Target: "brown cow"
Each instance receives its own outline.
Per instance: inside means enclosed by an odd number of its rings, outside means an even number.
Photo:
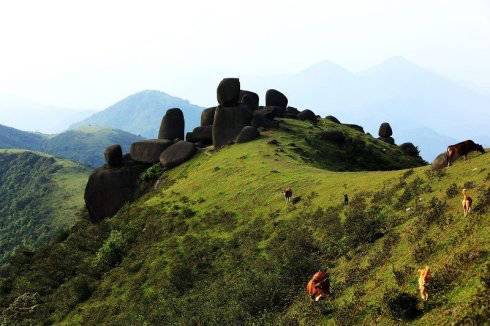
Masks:
[[[466,189],[463,189],[462,194],[463,192],[463,200],[462,202],[464,213],[465,218],[469,212],[470,213],[472,205],[472,198],[466,194]]]
[[[419,286],[419,290],[422,300],[427,301],[428,299],[428,284],[431,278],[431,275],[429,266],[425,266],[425,268],[421,269],[418,270],[419,276],[419,281],[418,279]]]
[[[286,203],[289,203],[293,195],[292,189],[289,187],[287,188],[283,191],[283,192]]]
[[[311,298],[316,301],[319,301],[329,296],[330,294],[330,284],[329,277],[327,273],[322,271],[317,271],[319,272],[315,273],[308,283],[306,289]]]
[[[446,157],[448,166],[460,156],[464,156],[466,161],[468,153],[474,151],[478,151],[483,154],[485,151],[482,145],[476,143],[471,140],[467,140],[453,145],[448,146],[446,153]]]

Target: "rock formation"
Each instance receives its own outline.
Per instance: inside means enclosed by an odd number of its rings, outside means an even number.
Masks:
[[[116,144],[110,146],[105,149],[104,154],[105,159],[107,163],[110,167],[116,167],[121,166],[122,162],[122,149],[120,145]]]
[[[212,108],[208,108],[202,111],[201,116],[201,125],[202,127],[207,126],[209,126],[213,124],[216,107],[210,107]]]
[[[380,125],[378,135],[379,135],[378,139],[387,143],[394,145],[395,143],[394,139],[395,138],[391,137],[393,133],[390,124],[386,122],[384,122]]]
[[[183,163],[191,158],[197,151],[196,147],[193,143],[185,141],[179,141],[169,147],[161,153],[160,158],[160,164],[165,168],[172,168],[177,166]]]
[[[287,97],[282,93],[280,91],[273,89],[269,89],[266,93],[266,105],[267,107],[272,106],[276,106],[281,107],[285,109],[287,107],[288,101]]]
[[[346,126],[353,129],[358,131],[364,133],[364,131],[363,127],[355,124],[343,124]]]
[[[243,143],[251,141],[257,139],[260,135],[260,134],[256,127],[250,126],[245,126],[241,131],[237,137],[236,139],[236,143]]]
[[[306,109],[302,111],[297,115],[298,119],[303,120],[314,122],[318,121],[317,120],[317,115],[316,117],[315,113],[308,109]]]
[[[340,121],[335,117],[331,115],[329,115],[325,117],[325,119],[331,121],[335,123],[340,124]]]
[[[167,148],[173,144],[172,140],[164,139],[154,139],[150,140],[144,140],[136,142],[131,145],[130,151],[130,155],[133,160],[140,162],[153,164],[159,162],[159,158],[161,153]]]
[[[158,137],[160,139],[166,139],[170,140],[179,139],[184,139],[184,132],[185,124],[183,112],[178,108],[174,108],[168,110],[162,119]]]
[[[195,143],[202,147],[203,146],[211,145],[212,143],[212,125],[205,125],[207,126],[202,126],[194,128],[195,129],[191,132],[187,133],[186,137],[186,141],[190,142]]]
[[[233,107],[237,105],[239,100],[240,94],[240,83],[238,78],[224,78],[219,84],[217,88],[217,98],[218,102],[221,106],[228,107]]]
[[[435,170],[440,170],[446,167],[447,167],[447,157],[445,152],[440,154],[434,159],[434,160],[431,165],[432,169]]]
[[[242,90],[240,92],[240,96],[239,103],[247,105],[252,111],[257,110],[259,106],[259,98],[258,94],[255,93],[250,91]]]

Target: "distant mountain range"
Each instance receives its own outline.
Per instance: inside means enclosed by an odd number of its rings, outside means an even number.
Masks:
[[[393,127],[395,140],[399,143],[412,139],[421,149],[425,159],[432,160],[433,154],[444,151],[448,141],[453,142],[471,138],[489,147],[490,105],[490,97],[475,92],[437,74],[416,65],[401,57],[395,57],[360,73],[353,73],[333,63],[326,61],[312,66],[297,74],[262,77],[242,76],[244,88],[260,92],[262,102],[267,88],[275,88],[284,92],[288,97],[291,105],[300,108],[309,108],[322,115],[332,114],[338,117],[341,121],[363,125],[366,130],[376,135],[380,124],[387,120]],[[425,130],[425,136],[431,134],[438,137],[422,137],[418,134],[420,130]]]
[[[11,95],[0,94],[0,124],[11,126],[18,129],[51,134],[59,133],[68,129],[68,126],[89,116],[95,112],[86,110],[82,111],[76,111],[58,107],[44,105],[19,97]]]
[[[36,133],[22,131],[17,129],[0,125],[0,148],[12,148],[33,150],[43,152],[67,159],[79,162],[87,166],[93,167],[97,167],[104,164],[104,159],[103,152],[106,147],[113,144],[120,144],[124,152],[128,152],[131,144],[136,141],[143,138],[121,130],[92,126],[94,127],[81,127],[77,129],[69,130],[56,135],[47,135]]]
[[[148,138],[155,138],[157,137],[162,117],[168,109],[176,107],[182,109],[185,119],[185,127],[186,131],[190,131],[200,124],[200,116],[203,108],[192,104],[186,100],[171,96],[163,92],[152,90],[146,90],[129,96],[100,112],[94,114],[78,123],[73,124],[70,128],[76,128],[82,126],[93,126],[108,127],[122,130]]]

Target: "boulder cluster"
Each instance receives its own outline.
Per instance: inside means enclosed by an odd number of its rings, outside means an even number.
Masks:
[[[388,122],[384,122],[380,125],[378,133],[379,136],[378,139],[389,144],[395,145],[395,141],[393,137],[392,138],[393,133],[392,129],[389,123]]]

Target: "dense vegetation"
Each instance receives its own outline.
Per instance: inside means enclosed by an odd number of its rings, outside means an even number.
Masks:
[[[113,144],[120,144],[125,152],[128,152],[131,144],[135,141],[143,139],[140,137],[121,130],[91,126],[67,131],[56,135],[44,135],[22,131],[13,128],[5,127],[0,125],[0,148],[12,148],[34,150],[43,152],[67,159],[76,161],[90,167],[97,167],[104,164],[104,159],[103,152],[106,147]]]
[[[267,133],[254,142],[227,147],[218,152],[206,151],[170,172],[151,167],[142,177],[146,181],[159,179],[157,187],[123,209],[114,217],[97,224],[81,221],[64,237],[36,252],[20,251],[0,270],[0,303],[4,323],[88,325],[200,324],[204,325],[225,324],[321,324],[335,320],[337,324],[399,324],[401,320],[428,325],[471,322],[478,324],[489,317],[489,268],[488,264],[490,191],[489,155],[477,156],[441,172],[433,172],[426,166],[398,171],[374,172],[337,172],[333,170],[374,169],[376,164],[385,169],[420,165],[419,158],[407,158],[396,147],[382,143],[342,126],[323,121],[319,126],[289,120],[282,129]],[[303,290],[308,278],[319,269],[329,269],[333,297],[321,303],[313,303]],[[420,302],[417,295],[417,269],[427,264],[432,268],[434,277],[428,303]],[[474,198],[474,211],[467,219],[462,216],[458,194],[464,186]],[[318,136],[335,130],[342,132],[349,141],[333,144],[326,138],[321,143]],[[373,146],[370,157],[357,157],[348,146]],[[285,204],[280,191],[290,185],[296,195],[292,204]],[[343,193],[351,197],[349,206],[343,206]]]
[[[202,108],[192,104],[186,100],[171,96],[163,92],[152,90],[145,90],[129,96],[100,112],[94,114],[88,118],[71,126],[75,128],[86,126],[98,126],[124,130],[128,132],[148,138],[157,138],[161,120],[166,111],[171,108],[180,108],[185,115],[186,131],[192,131],[193,128],[200,125],[200,119]]]
[[[0,262],[14,250],[20,246],[31,248],[44,244],[56,234],[71,227],[75,223],[77,214],[83,207],[82,193],[88,170],[71,162],[58,160],[50,156],[27,151],[9,150],[0,150]]]

